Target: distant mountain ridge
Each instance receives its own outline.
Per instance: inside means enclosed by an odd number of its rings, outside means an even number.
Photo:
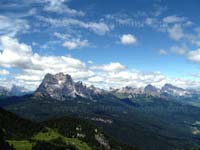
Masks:
[[[192,94],[196,94],[197,92],[192,90],[188,90],[178,87],[175,86],[171,84],[166,84],[162,87],[160,89],[150,84],[148,85],[143,88],[136,88],[128,86],[117,89],[111,89],[110,92],[126,94],[144,94],[154,96],[158,96],[162,97],[167,95],[176,96],[191,96]]]
[[[0,95],[1,97],[16,96],[20,96],[25,95],[29,93],[28,90],[23,87],[19,86],[13,84],[11,88],[8,88],[0,86]]]

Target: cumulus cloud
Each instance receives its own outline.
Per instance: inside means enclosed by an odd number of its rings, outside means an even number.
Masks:
[[[46,73],[54,73],[61,72],[68,73],[75,77],[75,78],[79,78],[80,76],[84,77],[92,75],[92,71],[87,71],[85,63],[77,59],[73,58],[69,56],[43,56],[36,53],[33,53],[31,46],[28,45],[23,43],[20,43],[17,39],[6,36],[2,36],[1,38],[0,36],[0,43],[2,48],[2,52],[0,54],[0,66],[7,68],[16,68],[20,69],[23,73],[23,75],[16,75],[16,79],[18,79],[24,83],[27,82],[35,81],[40,79],[41,80]]]
[[[19,43],[19,41],[17,39],[6,36],[2,36],[1,38],[0,36],[0,43],[3,50],[1,54],[0,52],[0,66],[5,67],[17,67],[24,68],[29,67],[30,64],[31,66],[31,59],[30,59],[32,55],[32,48],[29,46],[23,43]]]
[[[88,41],[89,40],[82,40],[78,38],[79,39],[67,40],[63,43],[63,46],[69,49],[69,50],[78,49],[82,48],[87,47],[90,45]]]
[[[158,87],[160,87],[166,83],[171,83],[183,87],[193,86],[198,86],[199,82],[194,81],[190,80],[168,78],[159,72],[146,72],[135,70],[128,69],[127,67],[122,64],[118,62],[113,62],[106,64],[101,65],[89,64],[82,61],[78,59],[68,56],[45,56],[34,53],[29,45],[22,43],[20,43],[17,39],[5,36],[1,37],[1,45],[4,49],[0,55],[0,65],[6,68],[10,68],[14,67],[19,69],[19,73],[15,74],[12,79],[6,80],[1,80],[0,83],[7,86],[14,83],[22,86],[29,89],[29,90],[33,90],[37,88],[46,73],[50,73],[55,74],[61,72],[71,75],[75,81],[81,80],[88,84],[94,84],[95,86],[107,88],[112,87],[118,88],[124,86],[143,87],[148,84],[152,84]],[[188,59],[195,61],[200,62],[200,50],[196,50],[188,54]],[[0,74],[9,74],[5,71],[1,71]]]
[[[188,52],[187,57],[188,59],[195,62],[200,63],[200,49],[199,49],[192,51]]]
[[[120,39],[121,44],[126,45],[132,45],[136,43],[137,41],[136,37],[134,35],[130,34],[125,34],[121,36]]]
[[[129,70],[131,69],[117,72],[106,72],[96,73],[96,75],[88,79],[87,83],[96,85],[102,87],[107,88],[111,87],[118,88],[125,86],[130,86],[140,88],[140,87],[144,87],[149,84],[151,84],[159,88],[163,86],[164,84],[169,83],[185,88],[192,87],[199,87],[199,84],[200,82],[186,79],[182,79],[170,78],[166,76],[165,76],[159,72],[145,72],[137,70]]]
[[[176,15],[170,15],[172,16],[167,16],[161,19],[153,17],[147,17],[145,20],[145,24],[160,32],[167,33],[170,39],[177,41],[186,40],[192,44],[198,46],[200,45],[200,36],[198,28],[192,28],[195,27],[195,24],[186,17],[180,17]],[[191,32],[188,32],[189,31]]]

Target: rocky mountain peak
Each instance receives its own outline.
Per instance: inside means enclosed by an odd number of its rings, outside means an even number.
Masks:
[[[148,84],[144,89],[144,93],[147,94],[155,96],[155,95],[159,95],[159,90],[154,86],[150,84]]]
[[[168,83],[166,84],[161,88],[161,92],[164,93],[166,93],[172,95],[179,96],[183,96],[189,94],[190,94],[190,92],[182,88],[174,86],[175,85],[169,84]]]
[[[93,96],[93,95],[97,94],[97,88],[93,87],[93,89],[92,89],[89,87],[88,87],[81,82],[80,81],[76,82],[74,82],[71,76],[67,74],[66,75],[63,73],[59,73],[54,75],[47,73],[49,74],[46,74],[42,82],[38,88],[35,93],[36,96],[48,96],[55,99],[61,100],[65,100],[67,96],[68,97],[75,97],[79,96],[87,98],[92,98]]]

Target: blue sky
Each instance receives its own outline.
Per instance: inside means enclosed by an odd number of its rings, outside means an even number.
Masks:
[[[171,83],[186,88],[199,88],[199,82],[200,73],[199,69],[200,59],[200,19],[199,12],[200,2],[197,0],[186,0],[180,1],[176,0],[117,0],[81,0],[83,1],[74,0],[1,0],[0,5],[0,82],[2,86],[9,86],[16,84],[31,89],[35,89],[41,81],[43,77],[46,73],[54,73],[62,72],[70,74],[76,80],[80,80],[87,84],[93,84],[100,87],[104,87],[108,88],[110,86],[117,87],[129,85],[130,86],[144,86],[148,84],[152,84],[159,87],[166,83]]]

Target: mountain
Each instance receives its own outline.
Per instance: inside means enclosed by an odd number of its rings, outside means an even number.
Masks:
[[[153,86],[150,84],[148,85],[144,88],[144,93],[148,95],[157,96],[160,94],[158,89],[154,86]]]
[[[12,96],[19,96],[26,95],[28,92],[29,94],[28,90],[23,87],[19,86],[13,84],[10,90],[9,91],[9,95]]]
[[[0,108],[0,146],[1,150],[19,150],[23,149],[32,150],[65,150],[112,150],[135,150],[136,148],[121,143],[115,140],[111,137],[105,134],[98,128],[94,125],[86,121],[71,117],[66,116],[59,119],[49,120],[45,122],[39,123],[35,123],[31,121],[21,118],[14,114],[4,110]]]
[[[91,99],[95,96],[99,95],[103,93],[103,90],[96,88],[93,86],[88,87],[81,82],[74,82],[69,74],[65,75],[63,73],[59,73],[54,75],[50,74],[46,74],[42,82],[39,87],[34,94],[36,96],[50,97],[59,100],[65,100],[66,97],[72,97],[74,98],[78,96]]]
[[[5,97],[16,96],[20,96],[25,95],[31,92],[27,92],[29,91],[23,87],[18,86],[13,84],[11,88],[1,87],[0,85],[0,98]]]
[[[119,89],[110,89],[110,92],[120,93],[129,94],[139,94],[143,93],[143,90],[145,89],[139,88],[135,88],[128,86],[124,87],[123,87]]]
[[[170,84],[166,84],[160,88],[160,89],[150,84],[142,88],[138,88],[128,87],[130,86],[123,87],[119,89],[111,89],[110,91],[111,93],[131,94],[135,95],[144,94],[154,96],[158,96],[163,97],[163,96],[167,98],[168,97],[193,97],[191,96],[196,95],[200,96],[199,91],[188,89],[184,89]]]
[[[161,89],[161,93],[163,94],[167,94],[175,96],[186,96],[192,93],[190,92],[189,91],[182,88],[177,87],[170,84],[165,84]]]
[[[5,97],[9,95],[9,91],[5,88],[0,86],[0,97]]]

